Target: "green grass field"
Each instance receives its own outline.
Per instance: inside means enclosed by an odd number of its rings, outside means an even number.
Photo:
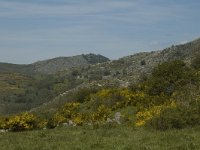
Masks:
[[[109,128],[105,128],[93,129],[89,127],[63,127],[55,129],[49,130],[50,129],[45,130],[18,132],[0,133],[0,149],[3,150],[59,150],[91,150],[97,149],[126,150],[132,150],[136,149],[141,150],[171,150],[175,149],[182,150],[191,150],[200,149],[200,128],[177,130],[164,131],[164,132],[152,130],[142,129],[136,129],[125,127]]]

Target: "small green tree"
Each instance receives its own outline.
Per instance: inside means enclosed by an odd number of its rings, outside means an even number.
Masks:
[[[191,62],[191,66],[195,69],[200,69],[200,54],[198,54],[198,56],[197,54]]]
[[[148,89],[148,93],[151,95],[161,95],[159,94],[171,95],[176,89],[180,88],[185,85],[191,83],[196,80],[195,74],[192,71],[183,61],[179,60],[177,60],[170,62],[166,62],[155,67],[150,78],[148,79],[147,83]]]

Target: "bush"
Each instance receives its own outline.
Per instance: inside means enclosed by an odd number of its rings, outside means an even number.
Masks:
[[[47,127],[51,129],[55,128],[57,126],[62,123],[66,121],[66,118],[61,114],[57,113],[53,115],[53,117],[48,120]]]
[[[72,116],[76,116],[77,113],[80,105],[80,103],[74,102],[70,103],[67,103],[60,109],[58,113],[62,115],[64,117],[68,119],[70,119],[74,117]]]
[[[80,105],[80,103],[77,103],[73,102],[71,103],[66,103],[63,107],[58,110],[58,112],[53,115],[52,118],[49,119],[47,125],[48,128],[54,128],[62,123],[66,122],[73,119],[73,118],[77,117],[78,113],[78,109]]]
[[[178,109],[174,108],[169,108],[164,110],[159,114],[161,115],[152,118],[148,123],[149,126],[154,128],[158,130],[164,130],[176,128],[176,129],[180,129],[185,127],[186,126],[186,122],[181,115],[181,113]]]
[[[76,125],[81,126],[82,126],[85,121],[86,121],[85,118],[84,114],[77,114],[72,120]]]
[[[53,118],[50,118],[47,123],[47,128],[52,129],[54,129],[57,125],[54,120]]]
[[[146,83],[146,84],[148,88],[147,90],[150,95],[158,95],[163,94],[171,96],[176,89],[180,90],[182,86],[193,83],[191,82],[192,80],[194,84],[198,79],[192,70],[188,67],[186,65],[183,61],[177,60],[176,61],[168,62],[162,64],[155,67],[153,71],[152,70],[152,75]]]
[[[4,129],[5,127],[5,118],[4,118],[0,116],[0,129]]]
[[[98,107],[102,105],[106,105],[105,106],[112,109],[113,110],[119,109],[124,107],[132,105],[136,105],[137,101],[140,101],[143,97],[144,99],[144,93],[134,93],[127,89],[124,89],[120,88],[118,89],[103,89],[96,93],[97,94],[92,94],[90,97],[90,105],[93,110],[97,110]]]
[[[25,113],[22,113],[18,115],[12,116],[10,117],[5,119],[4,125],[3,127],[4,129],[8,129],[14,131],[33,130],[32,129],[38,128],[38,121],[37,117],[33,114],[27,112],[23,112]]]
[[[83,88],[81,89],[80,89],[72,94],[72,99],[80,103],[82,103],[88,100],[90,95],[95,93],[99,90],[96,88]]]
[[[191,66],[194,68],[199,70],[200,68],[200,54],[199,54],[195,56],[196,57],[192,59],[194,60],[191,61]]]
[[[176,108],[176,104],[173,102],[169,103],[171,104],[167,104],[158,106],[154,106],[147,109],[145,109],[141,111],[139,111],[136,115],[136,119],[135,126],[139,127],[142,126],[146,126],[148,123],[149,122],[153,119],[161,115],[161,112],[166,109],[171,108]]]
[[[161,130],[174,129],[172,128],[179,129],[184,128],[189,126],[192,127],[198,125],[200,125],[200,100],[197,100],[197,101],[190,103],[188,106],[180,105],[177,107],[170,107],[161,111],[160,115],[153,117],[148,123],[149,126],[159,130]]]
[[[104,105],[100,105],[97,110],[97,111],[92,114],[92,119],[91,117],[92,121],[93,122],[105,122],[110,114],[111,113],[111,109],[110,109]]]

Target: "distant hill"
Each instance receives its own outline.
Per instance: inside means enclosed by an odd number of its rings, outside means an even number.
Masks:
[[[32,68],[31,65],[22,65],[7,63],[0,63],[0,72],[14,72],[17,73],[15,72],[21,73],[19,72],[23,73],[30,72]]]
[[[91,64],[95,64],[109,61],[109,59],[101,55],[91,54],[85,54],[87,55],[81,54],[83,55],[79,55],[70,57],[59,57],[47,60],[41,61],[39,61],[35,63],[27,65],[23,65],[4,63],[0,63],[0,71],[3,72],[14,72],[30,74],[35,73],[47,74],[51,74],[68,69],[77,67],[81,67],[86,66]]]
[[[84,55],[79,55],[71,57],[60,57],[43,61],[35,62],[37,63],[32,64],[32,68],[33,67],[35,72],[37,72],[49,74],[58,72],[63,70],[77,67],[81,67],[86,66],[91,64],[95,64],[109,61],[109,59],[101,55],[89,54],[86,55],[82,54]]]

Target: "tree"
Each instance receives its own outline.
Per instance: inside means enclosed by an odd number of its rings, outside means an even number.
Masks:
[[[197,54],[191,62],[191,66],[195,69],[200,69],[200,54],[198,54],[198,56]]]
[[[177,60],[170,62],[166,62],[155,67],[153,71],[151,76],[147,82],[149,95],[150,94],[153,95],[158,95],[162,93],[166,95],[171,95],[176,89],[180,88],[185,85],[192,82],[190,81],[192,81],[196,80],[195,76],[191,69],[188,67],[186,65],[183,61],[179,60]]]

